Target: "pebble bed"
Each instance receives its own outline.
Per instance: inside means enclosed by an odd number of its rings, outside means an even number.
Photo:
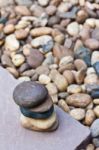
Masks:
[[[91,132],[93,138],[92,143],[87,146],[86,150],[99,150],[99,0],[40,0],[32,2],[31,0],[16,0],[16,5],[11,4],[7,7],[2,7],[0,10],[0,64],[10,72],[13,76],[19,80],[24,81],[37,81],[46,86],[53,101],[53,103],[59,105],[64,111],[68,113],[74,118],[90,128]]]

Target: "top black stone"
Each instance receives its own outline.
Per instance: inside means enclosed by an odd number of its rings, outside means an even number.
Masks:
[[[14,88],[13,96],[15,103],[19,105],[20,106],[30,108],[32,108],[39,105],[45,101],[48,95],[48,92],[44,85],[40,84],[36,82],[28,81],[24,82],[23,82],[16,86],[15,90]]]

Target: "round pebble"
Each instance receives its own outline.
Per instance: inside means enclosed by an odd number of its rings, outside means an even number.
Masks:
[[[13,56],[12,59],[13,64],[17,67],[21,66],[24,62],[25,60],[24,56],[20,54],[17,54]]]
[[[44,74],[43,74],[39,76],[39,81],[41,84],[45,84],[45,85],[49,83],[50,83],[51,80],[50,77]]]
[[[80,108],[76,108],[70,111],[70,115],[77,120],[79,120],[79,121],[83,119],[84,119],[85,115],[85,110]]]

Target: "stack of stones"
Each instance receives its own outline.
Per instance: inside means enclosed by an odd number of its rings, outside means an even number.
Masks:
[[[58,121],[56,113],[55,113],[53,104],[51,98],[48,93],[47,89],[43,85],[36,82],[28,81],[24,82],[23,82],[16,86],[13,93],[13,97],[16,104],[19,105],[21,113],[21,115],[20,120],[23,127],[31,130],[40,131],[53,131],[57,129],[58,125]]]

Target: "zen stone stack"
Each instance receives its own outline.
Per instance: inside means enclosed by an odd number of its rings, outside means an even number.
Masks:
[[[38,82],[26,81],[28,82],[23,82],[16,86],[15,90],[14,88],[13,97],[15,102],[19,105],[21,113],[20,121],[21,121],[22,126],[28,129],[39,131],[51,131],[55,130],[58,126],[58,119],[54,110],[54,107],[50,96],[49,95],[47,90],[44,85],[37,83]]]
[[[15,104],[12,97],[13,91],[15,87],[19,84],[19,81],[15,80],[6,70],[0,67],[0,115],[1,113],[0,120],[0,150],[80,150],[86,146],[89,142],[90,138],[90,133],[89,129],[80,124],[79,122],[75,120],[67,114],[63,112],[60,108],[56,107],[55,108],[59,121],[59,126],[57,130],[53,132],[33,132],[29,130],[27,130],[21,127],[19,123],[20,112],[18,108]]]

